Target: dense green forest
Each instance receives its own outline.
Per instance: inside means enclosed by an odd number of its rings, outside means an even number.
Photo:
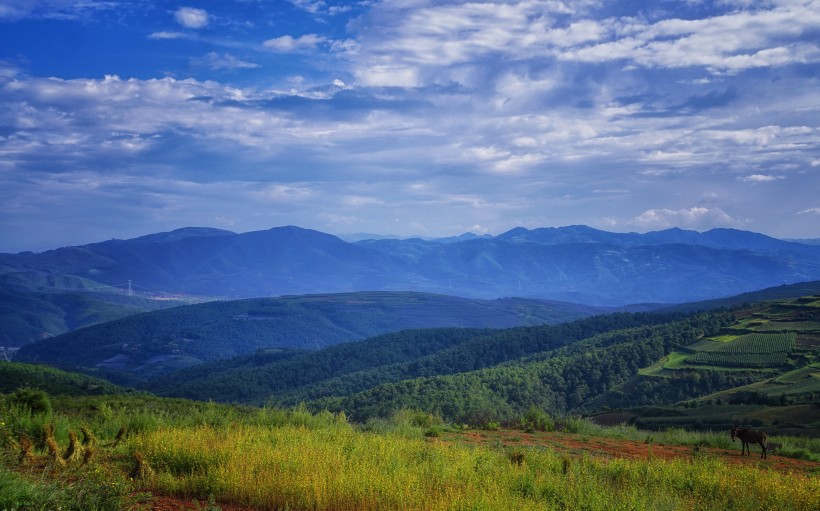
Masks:
[[[421,377],[469,372],[555,349],[605,332],[649,324],[665,323],[680,315],[641,313],[635,314],[620,313],[589,318],[563,324],[496,330],[434,329],[430,330],[410,330],[332,347],[316,352],[305,352],[267,363],[267,353],[244,358],[236,362],[221,362],[181,371],[150,382],[147,388],[158,393],[200,399],[262,403],[270,400],[282,404],[293,404],[326,396],[354,394],[386,382],[395,382]]]
[[[224,359],[254,352],[261,348],[316,349],[408,328],[459,326],[500,328],[531,324],[556,323],[589,316],[601,310],[572,304],[523,299],[477,300],[419,293],[377,293],[373,292],[256,299],[198,304],[137,315],[75,331],[23,347],[17,355],[18,360],[115,371],[143,378],[198,364],[204,361]]]
[[[114,385],[107,381],[81,374],[63,371],[51,367],[31,364],[8,362],[0,362],[0,393],[9,393],[25,387],[39,390],[50,394],[75,396],[88,395],[119,394],[133,392]]]
[[[585,405],[599,395],[636,374],[641,369],[678,346],[717,332],[732,321],[729,314],[704,313],[682,320],[609,331],[591,336],[570,344],[498,366],[462,373],[386,383],[365,391],[350,395],[325,398],[315,402],[314,407],[342,410],[353,416],[379,416],[388,414],[392,407],[412,407],[430,411],[452,419],[473,423],[485,420],[508,420],[518,416],[531,405],[560,414],[583,410]]]
[[[184,370],[148,382],[147,388],[160,394],[232,402],[286,406],[305,403],[314,410],[344,411],[355,420],[387,416],[396,408],[409,407],[470,424],[515,420],[532,405],[558,415],[599,413],[611,409],[643,409],[632,415],[651,414],[660,407],[712,405],[720,392],[731,393],[719,399],[725,403],[753,402],[765,406],[820,402],[818,343],[820,310],[814,297],[690,315],[648,313],[603,315],[558,325],[492,330],[437,329],[404,331],[314,352],[273,350]],[[736,419],[723,415],[710,423],[721,428]],[[809,414],[792,422],[813,428],[814,420]],[[685,413],[672,410],[668,415],[681,417]],[[708,422],[710,418],[700,417],[691,422]]]

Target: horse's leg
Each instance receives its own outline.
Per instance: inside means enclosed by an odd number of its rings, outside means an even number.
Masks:
[[[762,450],[761,457],[765,459],[766,457],[767,459],[767,448],[764,442],[761,441],[760,444]]]

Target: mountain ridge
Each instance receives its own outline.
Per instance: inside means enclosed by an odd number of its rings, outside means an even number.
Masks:
[[[610,306],[649,302],[679,303],[718,298],[778,285],[820,279],[820,246],[784,241],[753,232],[719,228],[702,233],[680,229],[635,233],[612,233],[585,226],[548,227],[531,230],[519,227],[493,237],[468,234],[435,240],[411,239],[388,239],[347,242],[330,234],[289,225],[239,234],[213,228],[184,228],[127,240],[112,240],[38,253],[0,254],[0,273],[24,271],[78,276],[108,285],[122,285],[129,281],[147,291],[234,299],[267,296],[364,291],[418,291],[485,299],[516,296]]]

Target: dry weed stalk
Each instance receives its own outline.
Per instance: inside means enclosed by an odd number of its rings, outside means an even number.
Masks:
[[[66,466],[66,462],[60,454],[60,449],[52,435],[46,438],[45,442],[49,452],[49,463],[53,469],[55,469]]]
[[[110,447],[115,447],[121,443],[124,439],[127,433],[127,428],[124,426],[120,428],[114,439],[110,445]]]
[[[97,439],[93,433],[89,428],[85,426],[81,426],[81,431],[83,435],[82,444],[83,446],[87,447],[96,445]]]
[[[27,465],[33,463],[35,459],[33,452],[33,445],[30,439],[26,435],[21,435],[19,443],[20,453],[18,461],[19,465]]]
[[[41,449],[46,449],[48,446],[48,439],[54,439],[54,426],[51,424],[44,424],[42,428],[42,435],[39,441],[38,448]]]
[[[151,478],[154,476],[154,470],[150,466],[140,451],[134,451],[135,465],[130,474],[130,477],[135,480],[143,480]]]
[[[85,465],[91,462],[95,452],[94,445],[89,445],[87,446],[86,446],[83,453],[83,457],[82,464]]]
[[[69,445],[62,458],[68,462],[72,462],[78,460],[82,455],[82,448],[79,443],[76,433],[73,431],[69,431]]]

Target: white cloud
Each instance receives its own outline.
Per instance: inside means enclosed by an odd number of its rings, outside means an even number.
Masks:
[[[704,67],[715,72],[738,72],[746,69],[820,61],[820,48],[815,41],[802,41],[801,36],[817,27],[820,22],[820,3],[815,0],[777,2],[774,6],[763,6],[757,10],[737,11],[708,18],[688,20],[680,19],[665,19],[652,24],[640,20],[618,19],[605,20],[606,28],[599,31],[608,35],[607,40],[596,44],[573,48],[566,44],[559,51],[560,58],[585,62],[630,61],[642,66],[667,68]]]
[[[357,69],[356,74],[357,82],[364,86],[372,87],[391,86],[412,88],[420,85],[419,79],[418,70],[412,67],[400,66],[390,66],[379,65],[375,66]]]
[[[820,207],[814,207],[816,208],[811,208],[800,211],[796,214],[801,215],[820,215]]]
[[[695,229],[707,229],[716,227],[737,226],[739,222],[719,208],[692,207],[688,209],[673,210],[669,209],[651,209],[643,212],[634,219],[630,224],[643,229],[663,229],[677,226]]]
[[[190,7],[181,7],[174,12],[174,18],[182,27],[195,29],[202,28],[208,25],[209,21],[209,15],[206,10]]]
[[[745,176],[740,178],[741,181],[756,183],[772,182],[777,180],[784,179],[783,176],[777,176],[757,174],[751,174],[753,175]]]
[[[293,218],[329,218],[330,209],[341,218],[362,219],[375,231],[385,218],[400,217],[438,230],[479,224],[500,231],[520,223],[532,226],[587,222],[647,229],[679,226],[698,229],[731,225],[752,225],[763,230],[764,221],[735,220],[756,217],[761,200],[790,204],[791,210],[765,219],[766,229],[812,229],[816,204],[808,192],[780,196],[788,187],[810,189],[810,175],[820,164],[820,92],[813,77],[816,65],[794,69],[764,69],[736,77],[744,58],[797,61],[798,53],[779,52],[815,43],[790,34],[792,25],[770,23],[764,13],[787,9],[785,2],[702,20],[657,22],[658,10],[645,17],[595,19],[596,10],[607,5],[528,0],[492,3],[405,0],[356,6],[365,13],[350,22],[348,33],[331,32],[241,41],[238,28],[228,37],[182,29],[150,34],[151,39],[188,38],[219,49],[199,50],[192,69],[200,79],[41,79],[14,70],[0,78],[0,111],[9,113],[0,143],[0,187],[43,169],[108,169],[115,165],[139,176],[184,173],[189,181],[254,183],[232,195],[261,210],[260,217],[291,205]],[[282,59],[269,53],[308,53],[287,59],[289,66],[267,66],[263,82],[251,82],[264,73],[241,73]],[[205,79],[219,75],[206,70],[231,70],[241,88]],[[239,218],[228,208],[207,215]],[[426,183],[425,190],[411,189],[409,183]],[[759,34],[752,33],[749,19],[760,25]],[[275,183],[253,193],[257,183]],[[313,2],[304,9],[328,10]]]
[[[383,205],[384,201],[380,199],[374,197],[364,196],[347,196],[342,198],[342,203],[347,206],[356,207],[364,206]]]
[[[282,36],[277,38],[269,39],[263,42],[264,47],[280,53],[289,53],[315,49],[318,45],[327,41],[327,38],[314,34],[308,34],[295,38],[289,35]]]
[[[323,11],[327,8],[327,4],[322,0],[289,0],[292,4],[301,9],[305,11],[310,13],[315,14],[319,13]]]
[[[566,62],[587,63],[617,62],[627,66],[654,68],[700,68],[712,74],[737,73],[747,69],[820,62],[820,47],[815,40],[805,37],[820,24],[820,0],[786,1],[762,5],[753,10],[732,10],[724,14],[700,19],[666,19],[650,22],[641,17],[595,18],[602,6],[599,2],[569,2],[514,0],[507,2],[462,2],[458,3],[388,2],[374,4],[370,12],[350,25],[356,35],[355,42],[342,51],[348,55],[355,74],[369,77],[378,69],[411,69],[426,81],[442,83],[455,79],[462,66],[507,62],[525,62],[556,58]],[[380,77],[378,83],[388,82]]]
[[[165,40],[187,38],[189,35],[179,32],[158,31],[160,32],[154,32],[148,35],[148,39]]]
[[[252,192],[252,196],[258,200],[265,202],[295,202],[304,201],[314,195],[314,191],[309,186],[305,185],[269,184],[256,191]]]

